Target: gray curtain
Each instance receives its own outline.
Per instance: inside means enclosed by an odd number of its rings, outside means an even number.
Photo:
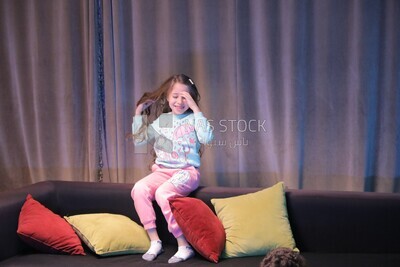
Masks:
[[[135,182],[148,173],[149,155],[136,151],[127,135],[130,131],[135,103],[144,92],[152,90],[173,73],[184,73],[192,77],[201,92],[200,106],[214,127],[215,139],[202,156],[202,185],[243,186],[269,186],[282,179],[289,188],[388,192],[400,192],[400,30],[400,1],[392,0],[318,0],[312,1],[214,0],[52,1],[20,1],[2,0],[0,4],[0,59],[1,95],[0,104],[2,129],[0,133],[0,190],[49,179],[119,182]],[[98,51],[100,42],[102,55],[100,69]],[[99,17],[101,29],[99,39]]]
[[[74,0],[70,1],[36,0],[0,0],[0,122],[1,126],[0,137],[0,189],[7,189],[45,180],[96,180],[96,101],[94,53],[94,10],[93,1]]]

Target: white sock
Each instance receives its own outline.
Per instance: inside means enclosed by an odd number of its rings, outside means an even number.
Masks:
[[[162,241],[160,240],[153,240],[155,241],[151,241],[151,244],[149,250],[141,257],[145,260],[148,261],[152,261],[159,255],[163,252],[162,243]]]
[[[175,263],[185,261],[190,258],[194,256],[195,254],[193,250],[190,246],[180,246],[179,245],[178,250],[175,255],[168,260],[168,263]]]

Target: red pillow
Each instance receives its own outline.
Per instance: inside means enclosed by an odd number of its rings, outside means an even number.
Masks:
[[[195,198],[183,197],[181,198],[171,199],[170,204],[173,214],[185,237],[198,253],[207,259],[212,262],[218,263],[219,258],[225,246],[226,238],[224,227],[218,218],[208,206],[202,201]]]
[[[80,239],[67,221],[47,208],[37,201],[32,198],[32,197],[29,193],[20,212],[17,233],[23,241],[42,252],[57,254],[74,254],[85,255]]]

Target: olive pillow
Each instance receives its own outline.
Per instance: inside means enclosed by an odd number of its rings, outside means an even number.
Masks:
[[[103,256],[110,256],[127,254],[144,253],[150,248],[150,241],[146,232],[143,227],[124,215],[107,213],[95,213],[93,214],[84,214],[64,217],[72,226],[78,235],[89,248],[98,255]]]
[[[226,258],[248,256],[265,255],[271,250],[278,247],[285,247],[297,250],[288,218],[284,188],[284,184],[280,182],[275,185],[257,192],[223,199],[212,199],[211,201],[215,208],[218,217],[221,221],[224,227],[226,234],[226,240],[225,249],[222,254],[222,257]]]

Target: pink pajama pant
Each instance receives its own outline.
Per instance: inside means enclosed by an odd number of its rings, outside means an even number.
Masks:
[[[168,224],[168,230],[174,235],[175,239],[183,234],[175,219],[170,208],[169,199],[187,196],[199,186],[200,176],[199,171],[194,167],[189,167],[182,169],[173,169],[164,167],[154,164],[152,167],[152,173],[137,182],[134,186],[131,192],[131,196],[134,202],[135,208],[143,225],[146,230],[156,228],[156,217],[152,202],[155,199],[162,212]]]

